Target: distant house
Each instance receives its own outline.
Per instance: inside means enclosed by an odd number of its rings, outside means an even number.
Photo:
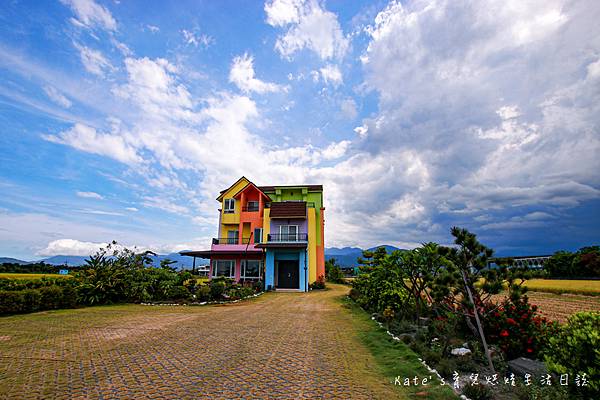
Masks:
[[[322,185],[258,186],[241,176],[233,185],[221,192],[217,199],[220,205],[218,238],[212,239],[211,250],[185,251],[180,254],[188,256],[210,258],[210,267],[209,274],[211,278],[222,276],[233,278],[237,281],[249,281],[264,280],[266,287],[272,289],[288,289],[307,291],[310,284],[325,274],[324,245],[324,222],[323,191]]]

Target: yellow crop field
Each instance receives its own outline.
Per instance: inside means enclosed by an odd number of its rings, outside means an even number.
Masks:
[[[591,295],[596,295],[600,296],[600,280],[562,280],[540,279],[533,279],[525,282],[525,286],[531,291],[555,293],[567,293]]]
[[[70,278],[72,275],[49,274],[22,273],[0,273],[0,278],[19,279],[41,279],[42,277],[55,278]]]

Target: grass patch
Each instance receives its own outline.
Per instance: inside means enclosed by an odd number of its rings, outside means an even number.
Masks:
[[[341,301],[344,307],[348,309],[352,315],[355,322],[359,338],[372,354],[380,370],[381,374],[389,379],[391,385],[394,385],[395,377],[399,377],[402,383],[406,377],[412,379],[415,375],[420,379],[432,377],[428,386],[395,386],[409,398],[446,399],[458,398],[448,386],[442,386],[436,376],[428,371],[420,362],[417,355],[405,344],[394,340],[371,319],[369,315],[345,295]]]
[[[51,278],[71,278],[71,275],[65,275],[45,273],[38,273],[40,274],[32,273],[0,273],[0,278],[17,279],[40,279],[44,277]]]

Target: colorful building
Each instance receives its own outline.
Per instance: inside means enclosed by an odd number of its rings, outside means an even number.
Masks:
[[[220,193],[217,199],[220,204],[218,237],[213,239],[210,250],[196,251],[185,251],[180,254],[195,257],[210,258],[210,278],[223,276],[232,278],[239,282],[263,280],[267,289],[281,289],[307,291],[310,284],[325,274],[324,245],[324,214],[322,185],[266,186],[257,186],[242,176],[238,181]]]

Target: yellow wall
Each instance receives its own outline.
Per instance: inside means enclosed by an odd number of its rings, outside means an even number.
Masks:
[[[316,245],[316,216],[314,208],[308,208],[308,243],[309,279],[309,283],[315,282],[317,278],[316,274],[317,272]]]
[[[222,200],[220,204],[221,210],[221,232],[226,235],[227,230],[232,230],[232,228],[225,225],[230,224],[239,224],[240,218],[241,205],[239,201],[235,202],[235,213],[224,213],[224,200],[231,198],[246,186],[249,182],[246,178],[239,180],[239,181],[220,196]],[[240,229],[238,227],[234,229]]]
[[[267,241],[267,236],[270,232],[270,210],[269,208],[265,208],[263,212],[263,243]]]

